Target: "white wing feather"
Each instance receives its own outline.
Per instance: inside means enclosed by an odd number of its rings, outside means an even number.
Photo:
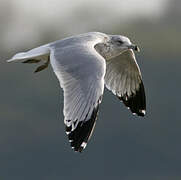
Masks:
[[[131,109],[132,112],[138,114],[136,115],[144,116],[146,108],[145,95],[144,87],[142,81],[141,73],[136,61],[135,56],[132,50],[127,50],[118,57],[113,59],[108,60],[106,63],[106,68],[105,83],[106,87],[110,90],[123,101],[126,106]]]
[[[89,121],[95,121],[96,115],[92,119],[92,114],[98,112],[94,110],[97,109],[104,90],[104,77],[106,69],[105,68],[105,60],[95,51],[93,47],[82,45],[74,47],[70,46],[63,49],[57,49],[56,46],[51,46],[51,55],[50,53],[51,64],[56,75],[64,92],[64,115],[65,117],[64,122],[67,128],[67,134],[70,134],[69,139],[73,148],[78,151],[81,151],[83,147],[88,140],[94,126],[95,122],[89,127],[87,132],[82,132],[81,128],[84,129],[84,124]],[[73,133],[79,130],[75,130],[80,128],[79,132],[73,137],[71,137]],[[79,142],[78,138],[83,140]],[[78,140],[78,144],[74,142]],[[78,134],[80,134],[81,138]]]

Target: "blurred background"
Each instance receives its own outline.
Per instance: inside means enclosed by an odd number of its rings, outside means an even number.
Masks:
[[[0,0],[0,79],[1,83],[0,104],[0,180],[64,180],[83,179],[90,180],[94,179],[115,180],[181,180],[181,128],[180,107],[181,97],[180,93],[181,85],[180,81],[181,77],[181,4],[181,0],[154,0],[150,1],[140,0],[98,0],[87,1],[83,0],[41,0],[37,1],[33,0]],[[32,73],[37,66],[18,63],[7,64],[5,60],[10,59],[15,53],[28,50],[37,46],[72,35],[90,31],[98,31],[110,34],[121,34],[127,36],[140,47],[141,52],[136,54],[138,63],[141,69],[147,97],[147,113],[144,118],[133,116],[112,93],[106,90],[104,96],[95,130],[87,147],[83,153],[74,153],[70,147],[64,130],[63,117],[63,93],[51,68],[36,74]]]

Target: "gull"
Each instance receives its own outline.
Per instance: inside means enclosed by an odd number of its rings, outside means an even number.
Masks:
[[[134,45],[126,36],[118,35],[110,35],[98,32],[91,32],[83,34],[70,37],[50,43],[41,46],[25,52],[18,53],[6,62],[23,61],[23,63],[36,63],[43,62],[43,64],[36,69],[35,72],[39,72],[47,68],[50,63],[54,72],[58,79],[64,95],[64,109],[63,109],[65,129],[71,146],[74,151],[81,152],[86,147],[87,143],[91,136],[96,123],[99,105],[101,103],[104,90],[104,85],[126,105],[134,115],[144,116],[146,111],[146,104],[145,91],[140,70],[135,58],[134,51],[139,51],[138,46]]]

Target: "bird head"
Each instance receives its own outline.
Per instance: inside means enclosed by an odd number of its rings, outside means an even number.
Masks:
[[[131,49],[135,51],[139,51],[138,52],[140,51],[137,45],[136,45],[132,43],[131,42],[126,36],[116,35],[110,35],[110,43],[112,47],[113,50],[114,48],[114,52],[116,56],[129,49]]]

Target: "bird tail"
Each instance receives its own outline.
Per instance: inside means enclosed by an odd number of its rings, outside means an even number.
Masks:
[[[15,62],[21,60],[36,60],[34,61],[38,60],[36,61],[41,60],[45,60],[45,62],[48,58],[50,54],[50,50],[48,45],[44,45],[33,49],[26,52],[23,52],[15,54],[11,59],[7,60],[7,62]]]

